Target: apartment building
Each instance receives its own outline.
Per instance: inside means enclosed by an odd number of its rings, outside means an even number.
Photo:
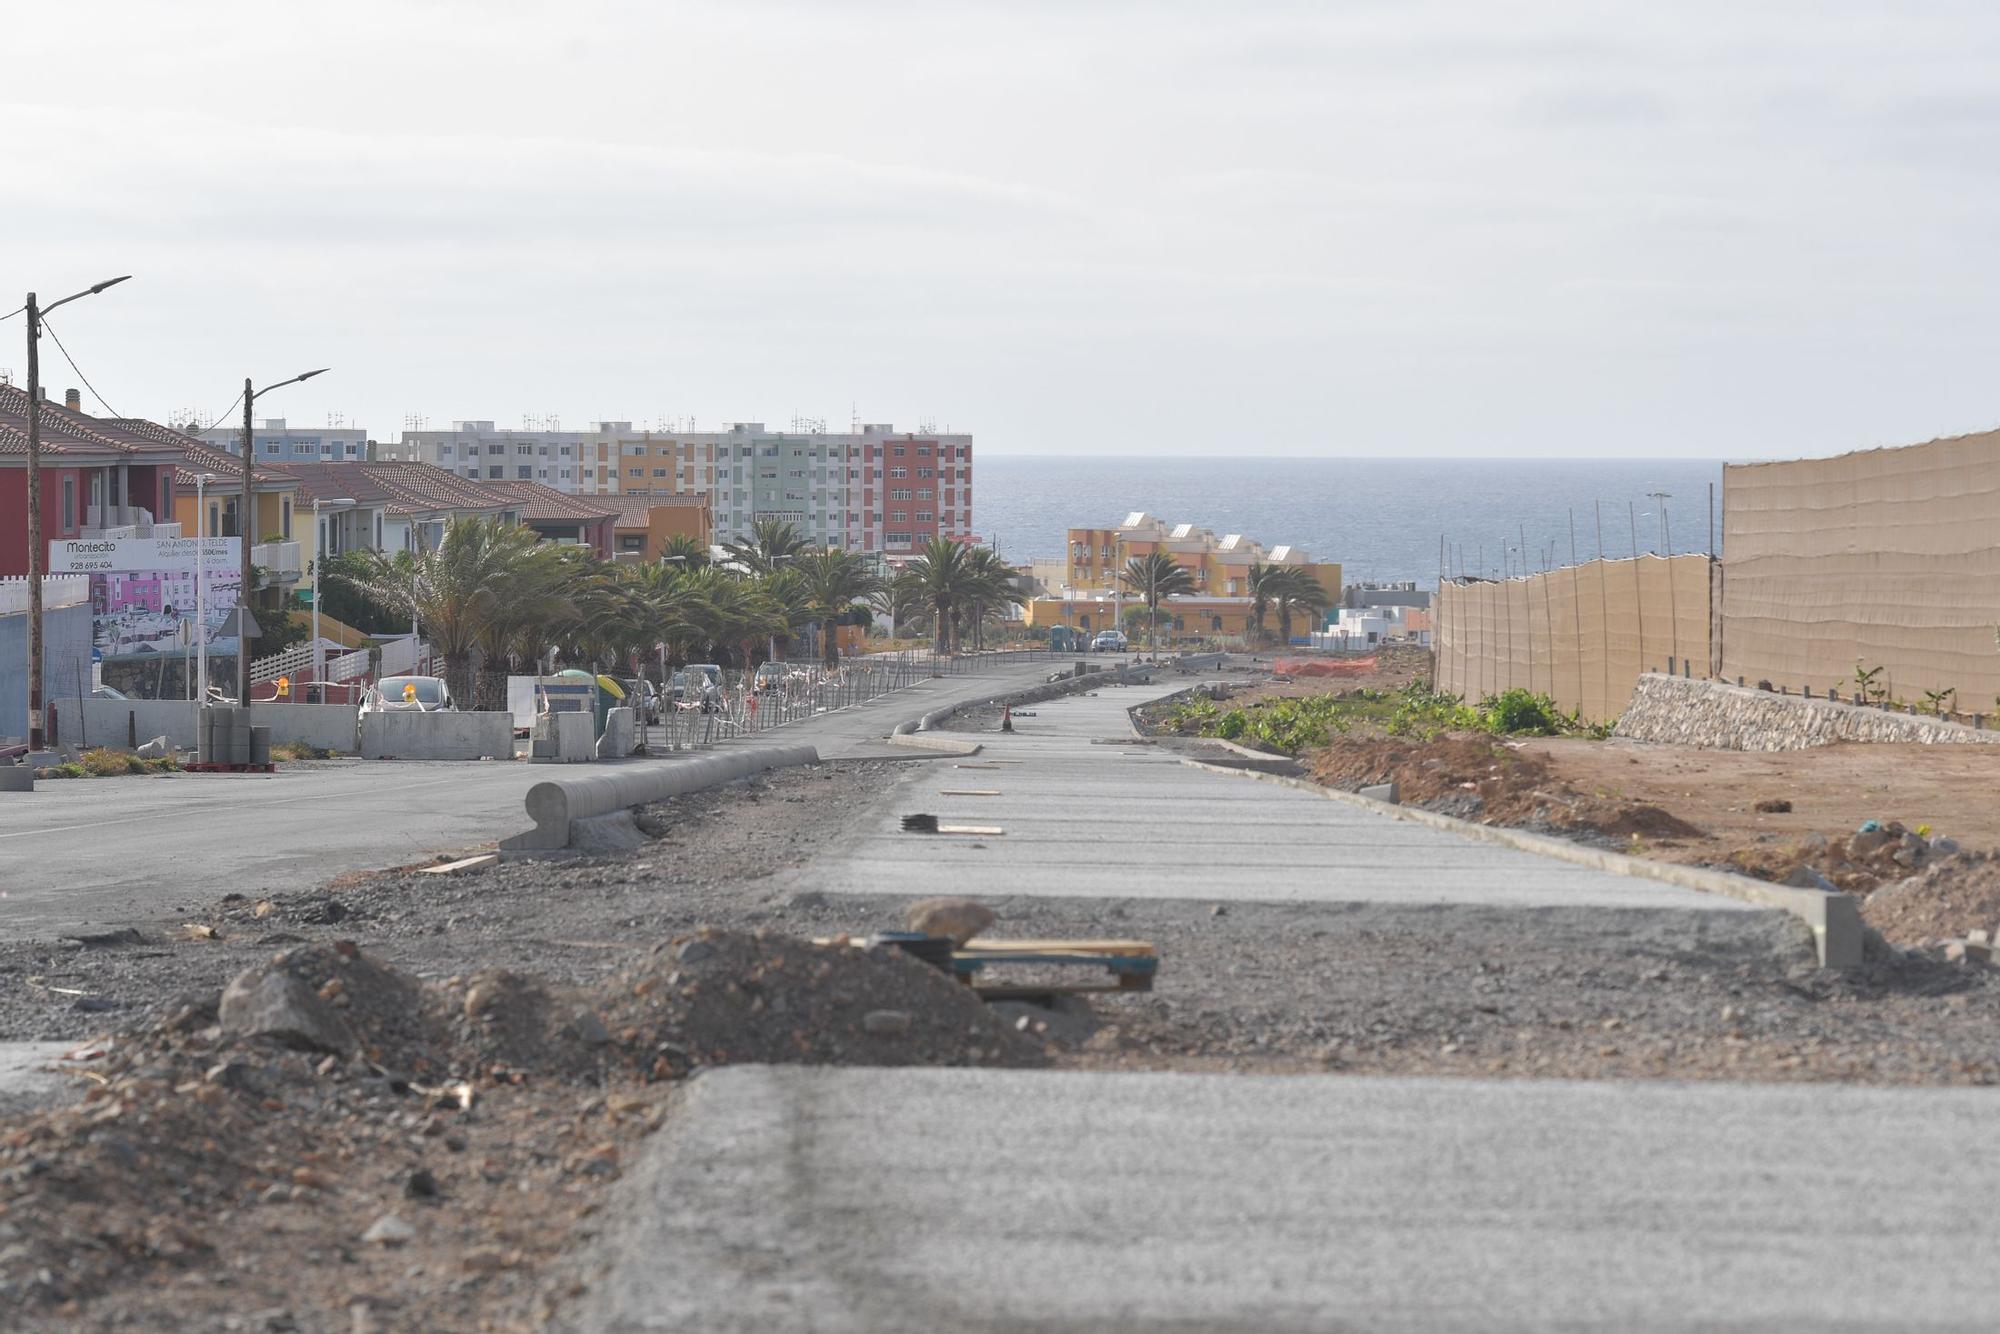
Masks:
[[[253,423],[252,438],[255,460],[268,463],[357,461],[367,457],[367,431],[358,427],[314,427],[292,426],[283,418],[272,418]],[[196,438],[212,449],[240,456],[242,427],[238,423],[201,432]]]
[[[972,540],[972,439],[968,433],[897,433],[891,423],[870,423],[848,433],[774,431],[757,422],[736,423],[719,433],[635,430],[629,422],[597,422],[587,431],[496,430],[490,421],[460,421],[449,431],[410,431],[404,437],[417,459],[477,480],[532,480],[574,494],[639,497],[702,497],[708,502],[716,542],[749,537],[759,519],[787,521],[814,543],[894,557],[921,549],[933,536]]]
[[[1172,524],[1145,512],[1132,512],[1119,525],[1109,528],[1071,528],[1068,533],[1068,551],[1059,563],[1066,576],[1061,581],[1062,587],[1085,591],[1110,591],[1131,559],[1164,550],[1191,573],[1199,594],[1223,597],[1249,596],[1249,569],[1254,564],[1303,567],[1326,592],[1329,606],[1339,606],[1342,597],[1341,564],[1316,562],[1302,549],[1287,545],[1268,547],[1242,534],[1217,535],[1194,524]],[[1037,561],[1038,572],[1046,569],[1052,562]]]

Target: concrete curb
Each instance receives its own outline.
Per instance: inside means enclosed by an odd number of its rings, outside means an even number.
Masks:
[[[736,780],[769,769],[819,763],[817,748],[810,745],[764,747],[708,754],[684,760],[622,764],[608,770],[550,779],[530,787],[525,799],[526,812],[536,828],[501,841],[500,847],[509,851],[562,849],[571,846],[572,823],[605,815]]]
[[[1298,779],[1182,758],[1181,763],[1193,768],[1287,786],[1393,818],[1414,822],[1469,838],[1633,878],[1648,879],[1782,910],[1800,918],[1812,931],[1821,966],[1836,969],[1855,967],[1862,963],[1864,930],[1857,901],[1852,895],[1780,886],[1738,875],[1659,862],[1502,827],[1475,823],[1408,806],[1395,805]]]
[[[888,743],[892,745],[929,751],[942,754],[968,756],[978,754],[983,748],[982,742],[963,740],[928,732],[897,732],[888,737]]]

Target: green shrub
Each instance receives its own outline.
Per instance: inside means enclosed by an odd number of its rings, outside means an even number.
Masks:
[[[1524,688],[1512,688],[1482,703],[1484,730],[1503,735],[1529,734],[1546,736],[1559,735],[1574,728],[1573,721],[1561,713],[1549,696],[1534,694]]]
[[[1222,712],[1210,700],[1189,701],[1173,714],[1177,730],[1234,741],[1246,740],[1289,755],[1327,744],[1331,737],[1359,725],[1376,726],[1391,735],[1429,740],[1444,732],[1466,731],[1505,735],[1581,735],[1600,739],[1609,734],[1609,726],[1585,726],[1576,717],[1563,714],[1549,697],[1514,688],[1471,707],[1461,697],[1418,682],[1392,694],[1368,688],[1333,694],[1269,700]]]

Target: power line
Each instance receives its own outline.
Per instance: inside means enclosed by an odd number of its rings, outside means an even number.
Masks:
[[[242,399],[242,394],[240,390],[225,411],[201,433],[205,435],[208,431],[212,431],[218,427],[222,421],[230,418],[236,406]]]
[[[61,352],[66,362],[100,405],[111,418],[121,417],[94,387],[77,365],[64,346],[50,323],[44,318],[41,325]]]

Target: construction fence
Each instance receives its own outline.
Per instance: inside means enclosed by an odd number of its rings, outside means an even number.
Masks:
[[[1824,696],[1832,689],[1851,699],[1859,688],[1857,663],[1874,673],[1869,685],[1885,699],[1923,706],[1930,692],[1956,691],[1956,713],[1986,712],[2000,700],[2000,431],[1828,458],[1727,466],[1722,491],[1723,553],[1718,563],[1705,554],[1600,561],[1501,581],[1462,578],[1443,581],[1435,619],[1439,687],[1475,700],[1515,686],[1546,694],[1592,721],[1610,721],[1622,713],[1641,672],[1663,672]]]
[[[1857,662],[1882,670],[1871,685],[1893,699],[1922,703],[1927,691],[1956,690],[1959,711],[1992,711],[2000,683],[2000,431],[1899,448],[1869,450],[1832,458],[1732,466],[1725,469],[1722,676],[1824,694],[1830,687],[1852,696]]]
[[[1449,580],[1443,584],[1434,621],[1438,688],[1476,700],[1516,687],[1551,696],[1561,708],[1595,721],[1612,720],[1622,711],[1642,671],[1709,676],[1713,663],[1715,592],[1711,561],[1706,555],[1644,556],[1634,559],[1592,561],[1576,566],[1508,580]]]

